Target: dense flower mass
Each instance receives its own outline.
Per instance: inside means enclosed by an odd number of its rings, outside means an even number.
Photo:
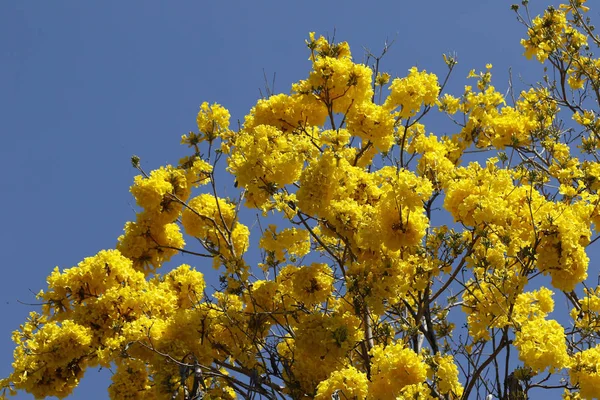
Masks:
[[[412,350],[404,347],[401,343],[385,348],[381,345],[377,346],[372,349],[372,377],[370,387],[370,396],[374,399],[395,399],[405,387],[418,384],[425,380],[427,373],[426,367],[421,357]]]
[[[523,91],[492,86],[492,66],[468,74],[471,83],[458,93],[447,93],[447,84],[457,59],[446,55],[447,77],[413,67],[403,76],[393,77],[379,68],[385,64],[380,57],[366,64],[356,62],[348,45],[309,33],[307,73],[287,94],[272,94],[257,101],[235,131],[230,128],[230,113],[223,105],[202,103],[196,119],[197,130],[180,137],[188,152],[175,166],[168,165],[145,173],[136,156],[131,161],[140,172],[130,188],[138,207],[135,219],[127,222],[114,250],[103,250],[70,268],[55,268],[47,278],[48,288],[37,295],[43,306],[12,334],[15,344],[13,372],[0,382],[0,398],[26,391],[37,397],[70,395],[88,368],[100,366],[114,371],[108,393],[111,399],[348,399],[363,400],[500,398],[523,399],[548,389],[550,398],[587,399],[600,398],[600,289],[590,256],[600,228],[600,111],[600,60],[593,55],[590,44],[600,45],[586,16],[585,0],[575,0],[529,20],[518,6],[512,6],[526,28],[525,57],[534,57],[553,71]],[[429,124],[428,115],[439,111],[451,121],[448,129]],[[571,312],[554,304],[565,297]],[[222,190],[225,181],[234,187]]]

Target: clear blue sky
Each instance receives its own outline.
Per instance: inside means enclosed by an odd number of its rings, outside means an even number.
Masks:
[[[525,32],[510,9],[511,1],[484,0],[452,1],[381,1],[369,6],[363,1],[266,1],[258,2],[150,1],[6,1],[0,2],[0,159],[2,177],[0,249],[4,255],[0,300],[0,377],[9,374],[13,348],[10,336],[32,308],[18,302],[36,302],[33,294],[45,287],[45,278],[55,266],[69,267],[102,249],[114,247],[125,222],[134,218],[133,200],[128,191],[135,172],[128,161],[133,153],[139,155],[146,170],[177,161],[187,150],[179,144],[181,134],[195,129],[195,116],[201,101],[218,102],[231,109],[232,121],[241,119],[258,98],[264,70],[269,77],[276,73],[275,92],[288,92],[291,82],[307,77],[309,65],[304,40],[310,30],[323,34],[336,32],[336,39],[349,41],[356,60],[362,60],[363,46],[379,52],[386,38],[395,42],[382,67],[394,76],[403,75],[413,65],[441,74],[445,72],[441,54],[456,51],[460,62],[449,88],[460,95],[469,69],[482,70],[487,62],[494,64],[494,84],[501,92],[507,89],[508,68],[512,67],[516,82],[520,73],[531,84],[540,65],[524,59],[519,41]],[[105,389],[109,374],[90,370],[72,399],[106,399]],[[448,124],[427,127],[438,134],[452,133],[453,126]],[[532,3],[533,11],[543,11],[545,1]],[[209,265],[195,264],[199,269],[214,274]]]

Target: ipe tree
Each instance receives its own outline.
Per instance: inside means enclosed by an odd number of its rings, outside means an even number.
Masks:
[[[600,220],[600,118],[600,60],[592,53],[600,44],[583,0],[573,0],[530,20],[526,2],[512,7],[527,30],[524,55],[546,65],[544,76],[521,92],[512,86],[499,92],[492,83],[492,66],[470,72],[464,91],[450,94],[445,87],[458,60],[446,55],[447,74],[442,77],[413,66],[405,76],[393,78],[381,68],[388,45],[378,54],[368,54],[364,65],[353,60],[349,45],[311,33],[306,41],[311,70],[285,94],[266,93],[236,127],[231,125],[229,110],[218,104],[202,103],[197,118],[198,130],[182,136],[183,159],[147,172],[135,156],[131,162],[139,171],[130,190],[139,207],[135,221],[128,222],[114,249],[103,250],[74,267],[50,272],[47,288],[37,294],[43,305],[12,336],[16,344],[12,375],[0,381],[5,396],[24,390],[38,397],[68,397],[88,367],[114,368],[109,394],[112,399],[463,399],[472,398],[525,399],[535,391],[571,399],[600,397],[600,291],[590,268],[589,249],[597,239]],[[447,116],[449,136],[429,132],[425,124],[433,112]],[[566,298],[572,310],[564,315],[553,315],[555,297]],[[219,274],[219,289],[206,288],[204,274]],[[174,265],[170,258],[183,253],[189,264]],[[221,193],[219,180],[231,183],[226,196]]]

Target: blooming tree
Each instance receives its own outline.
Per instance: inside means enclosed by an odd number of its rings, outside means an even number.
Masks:
[[[448,74],[442,78],[415,67],[397,79],[380,70],[381,56],[369,55],[366,65],[353,62],[348,44],[310,35],[307,41],[311,67],[307,78],[293,84],[289,94],[270,94],[256,103],[236,130],[230,127],[230,114],[222,105],[203,103],[197,117],[198,130],[181,137],[188,154],[177,163],[145,173],[136,156],[131,161],[140,172],[130,189],[140,209],[135,221],[127,222],[115,249],[104,250],[69,269],[55,269],[48,278],[48,288],[37,295],[44,304],[12,335],[16,345],[12,374],[0,382],[6,396],[23,389],[37,397],[68,397],[88,367],[114,368],[109,394],[114,399],[408,399],[525,398],[534,390],[552,390],[568,399],[600,397],[600,289],[585,283],[591,280],[587,248],[598,238],[600,173],[599,144],[600,61],[591,52],[600,45],[582,0],[573,0],[530,20],[526,2],[513,8],[526,28],[525,55],[547,65],[546,76],[525,91],[502,94],[492,84],[491,64],[467,77],[474,83],[455,96],[443,90],[457,60],[445,55]],[[446,114],[454,134],[445,137],[428,132],[424,124],[433,112]],[[236,198],[224,198],[217,191],[225,169],[235,178]],[[555,296],[566,296],[572,307],[570,314],[551,319]],[[203,276],[212,266],[220,276],[221,289],[207,290]],[[193,263],[168,269],[164,264],[181,252]],[[477,151],[481,162],[466,162],[467,153]],[[260,250],[249,252],[251,234]]]

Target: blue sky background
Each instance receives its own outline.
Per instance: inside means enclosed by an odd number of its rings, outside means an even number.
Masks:
[[[310,30],[322,35],[336,31],[336,39],[349,41],[355,60],[363,60],[363,45],[378,54],[385,40],[396,40],[381,69],[402,77],[412,65],[443,75],[446,69],[441,53],[457,52],[459,62],[448,91],[461,95],[469,69],[483,70],[487,62],[495,65],[493,83],[502,93],[508,88],[508,69],[512,68],[515,85],[520,88],[519,74],[525,83],[533,83],[541,69],[538,63],[524,59],[519,41],[526,33],[510,9],[511,1],[484,0],[438,1],[381,1],[368,6],[362,1],[163,2],[149,1],[114,1],[0,1],[0,163],[2,179],[0,248],[4,257],[0,296],[0,376],[8,375],[14,346],[9,337],[33,308],[18,302],[36,303],[34,294],[46,287],[45,278],[55,266],[67,268],[105,248],[113,248],[125,222],[134,219],[133,200],[128,190],[136,171],[131,168],[130,155],[138,154],[146,171],[177,160],[189,152],[179,144],[181,134],[195,129],[195,117],[201,101],[218,102],[230,109],[233,123],[242,118],[260,96],[259,89],[264,88],[263,69],[269,78],[276,72],[275,92],[289,92],[291,83],[307,76],[310,65],[304,41]],[[71,398],[104,399],[110,374],[91,369]],[[439,134],[454,133],[453,124],[426,124],[428,130]],[[193,260],[195,266],[208,274],[215,274],[208,263]],[[532,11],[541,12],[548,3],[531,1]]]

